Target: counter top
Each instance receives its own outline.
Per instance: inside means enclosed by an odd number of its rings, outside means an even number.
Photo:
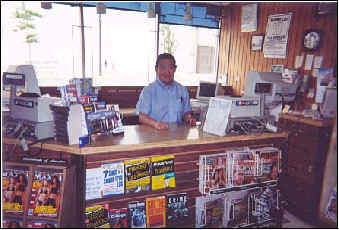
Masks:
[[[334,124],[334,120],[332,119],[316,120],[314,120],[311,118],[305,117],[301,115],[295,115],[286,113],[282,113],[278,116],[284,119],[301,122],[304,123],[318,127],[328,127],[333,125]]]
[[[198,127],[191,127],[184,125],[170,125],[169,130],[157,130],[149,126],[143,125],[134,125],[130,126],[124,126],[125,131],[123,135],[113,136],[113,135],[97,137],[91,144],[81,148],[77,145],[67,145],[61,144],[54,140],[50,140],[43,144],[43,148],[45,149],[69,152],[74,154],[83,155],[111,152],[145,150],[154,148],[173,147],[179,147],[198,144],[210,144],[250,140],[257,140],[269,138],[287,138],[288,134],[286,132],[276,133],[269,133],[245,135],[227,136],[220,137],[215,135],[204,132]],[[4,143],[13,144],[20,144],[20,140],[3,137]],[[40,147],[40,143],[33,145],[35,147]]]

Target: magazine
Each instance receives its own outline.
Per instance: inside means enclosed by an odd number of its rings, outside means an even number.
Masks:
[[[28,212],[28,216],[49,217],[53,218],[57,218],[58,216],[60,204],[61,195],[61,191],[64,177],[63,170],[53,169],[35,169],[33,173],[31,194],[29,203]]]
[[[122,160],[121,162],[117,162],[109,163],[102,164],[103,181],[102,194],[103,197],[107,197],[119,195],[124,194],[124,163]]]
[[[150,228],[162,228],[166,227],[166,197],[164,196],[160,196],[156,197],[150,197],[146,198],[146,219],[147,227]]]
[[[232,186],[241,186],[258,182],[256,181],[257,163],[256,158],[254,153],[252,151],[248,150],[249,151],[231,151],[229,155],[231,156],[232,160],[232,173],[231,177],[232,182]]]
[[[221,198],[213,199],[208,199],[205,204],[205,219],[206,217],[205,224],[206,222],[205,228],[223,228],[224,221],[225,207],[225,198],[223,197],[219,197]]]
[[[223,194],[215,194],[211,195],[204,196],[198,197],[196,197],[196,223],[195,227],[198,228],[224,228],[226,219],[226,205],[227,197]]]
[[[186,223],[189,215],[189,211],[187,201],[188,203],[188,195],[185,191],[184,193],[170,194],[166,194],[167,200],[167,226],[170,227],[177,227],[178,225],[182,225]]]
[[[152,190],[157,190],[169,187],[176,187],[175,178],[174,164],[174,160],[175,156],[173,155],[168,155],[164,156],[160,156],[152,157]]]
[[[26,224],[26,228],[40,228],[44,229],[51,228],[58,228],[57,222],[53,222],[44,220],[28,220]]]
[[[109,224],[108,211],[101,205],[95,205],[97,206],[86,207],[85,214],[85,218],[84,220],[86,229],[87,228],[109,228],[110,225]]]
[[[274,219],[274,214],[277,209],[278,209],[279,205],[279,190],[278,190],[276,185],[272,185],[274,186],[269,186],[253,189],[250,191],[249,198],[249,205],[250,211],[249,222],[252,223],[260,224]]]
[[[229,187],[230,187],[228,172],[228,161],[227,154],[225,153],[219,153],[221,154],[203,155],[199,157],[204,159],[200,160],[203,166],[201,169],[203,174],[201,177],[201,181],[198,182],[203,185],[199,186],[201,194],[209,194],[211,191],[223,189]]]
[[[145,202],[143,201],[134,201],[136,202],[132,202],[128,203],[129,223],[129,227],[132,228],[146,228],[146,213]]]
[[[330,198],[329,198],[325,213],[328,218],[332,221],[336,223],[337,223],[337,218],[338,214],[337,207],[337,189],[334,187],[331,192],[330,194]]]
[[[2,223],[2,228],[16,228],[14,229],[22,228],[24,227],[23,223],[23,219],[18,218],[14,218],[6,217],[4,215]]]
[[[234,191],[230,192],[226,195],[228,195],[227,214],[227,222],[226,227],[228,228],[232,228],[245,227],[249,225],[249,209],[248,205],[249,201],[249,197],[250,189],[246,189],[248,190]]]
[[[117,209],[109,209],[108,215],[110,228],[128,228],[128,212],[127,208],[119,208]]]
[[[112,121],[113,127],[111,132],[114,134],[119,134],[124,132],[124,129],[121,117],[119,106],[118,104],[107,104],[106,106],[107,110],[112,111],[113,111],[113,114],[111,118],[109,119]]]
[[[102,195],[101,190],[103,186],[103,181],[104,181],[103,177],[104,175],[102,172],[102,171],[101,167],[97,168],[86,169],[86,190],[85,199],[88,200],[102,198]]]
[[[264,148],[256,150],[256,151],[259,157],[258,178],[259,182],[272,181],[276,181],[278,178],[280,167],[281,152],[279,149],[275,148]]]
[[[150,171],[150,158],[141,158],[139,159],[125,160],[125,180],[126,194],[142,192],[143,191],[150,191],[151,176]]]
[[[14,166],[7,166],[3,168],[2,179],[2,201],[3,199],[2,208],[4,213],[8,213],[16,215],[22,215],[25,209],[26,200],[27,200],[26,193],[28,182],[28,177],[29,169],[28,167]]]

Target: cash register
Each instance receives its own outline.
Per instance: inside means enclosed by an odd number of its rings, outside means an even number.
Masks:
[[[38,140],[40,140],[54,137],[54,123],[52,113],[49,108],[49,104],[59,101],[60,98],[46,96],[42,96],[38,85],[38,81],[35,74],[34,67],[31,65],[19,65],[15,66],[9,66],[8,71],[3,73],[3,91],[10,91],[8,100],[3,100],[3,103],[7,102],[7,106],[9,114],[9,118],[5,120],[6,134],[7,136],[17,138],[29,137]],[[7,107],[3,104],[2,107]]]

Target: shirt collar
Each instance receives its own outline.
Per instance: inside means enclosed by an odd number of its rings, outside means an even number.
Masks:
[[[169,89],[173,88],[175,85],[175,81],[173,81],[171,85],[167,85],[162,82],[157,78],[156,81],[160,86],[164,88]]]

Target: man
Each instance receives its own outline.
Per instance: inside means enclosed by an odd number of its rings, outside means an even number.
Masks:
[[[136,112],[139,116],[139,120],[141,123],[149,125],[159,130],[168,129],[170,123],[180,123],[184,122],[190,125],[195,125],[196,121],[192,116],[192,108],[191,108],[189,95],[187,89],[179,83],[174,80],[174,75],[177,66],[174,57],[168,53],[158,55],[155,67],[157,78],[154,82],[144,88],[141,93],[136,108]]]

